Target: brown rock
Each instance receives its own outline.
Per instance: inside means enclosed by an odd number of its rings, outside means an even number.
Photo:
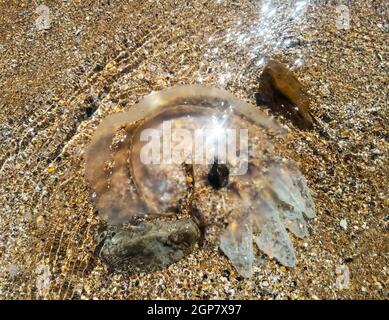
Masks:
[[[309,99],[302,85],[292,72],[287,67],[280,63],[272,60],[270,60],[267,64],[261,76],[260,81],[261,81],[260,94],[261,102],[267,105],[276,112],[284,115],[291,120],[301,129],[311,129],[313,126],[313,120],[309,110]]]

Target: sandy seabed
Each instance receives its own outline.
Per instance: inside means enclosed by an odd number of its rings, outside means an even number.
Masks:
[[[39,3],[28,1],[0,1],[0,8],[0,272],[0,299],[145,299],[166,298],[175,299],[389,299],[388,179],[388,5],[382,1],[366,0],[344,1],[351,20],[336,1],[114,1],[75,1],[45,1],[46,8],[37,10]],[[268,57],[282,62],[292,68],[311,96],[311,111],[317,121],[314,130],[300,131],[287,119],[279,120],[291,130],[284,152],[299,163],[312,191],[318,216],[310,222],[311,237],[301,240],[293,238],[298,264],[295,269],[289,269],[262,255],[251,280],[240,277],[214,242],[207,242],[187,257],[159,272],[137,275],[112,274],[93,254],[96,245],[94,237],[99,224],[90,196],[91,191],[84,177],[84,152],[96,127],[104,117],[115,112],[126,110],[150,92],[179,84],[200,84],[224,88],[254,105],[260,74]],[[338,286],[345,269],[350,271],[350,280],[345,289]]]

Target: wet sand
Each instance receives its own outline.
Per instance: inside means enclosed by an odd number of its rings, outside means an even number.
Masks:
[[[36,27],[36,5],[28,1],[1,2],[0,33],[0,145],[0,299],[213,299],[388,299],[389,227],[387,184],[388,176],[388,53],[388,7],[380,1],[350,1],[350,29],[343,29],[335,4],[330,1],[302,1],[287,6],[285,1],[272,1],[280,6],[264,6],[265,1],[117,1],[46,1],[51,20],[50,29],[38,31]],[[90,197],[91,191],[84,177],[84,152],[96,127],[106,115],[130,108],[145,95],[173,85],[196,83],[224,88],[244,100],[254,104],[260,74],[268,57],[281,61],[292,68],[311,96],[311,111],[317,122],[313,131],[300,131],[287,119],[279,118],[291,131],[283,153],[298,162],[310,186],[317,207],[317,217],[310,222],[311,236],[303,240],[292,237],[299,265],[294,269],[289,269],[262,255],[251,280],[240,277],[219,250],[217,244],[209,242],[184,259],[162,271],[139,275],[112,274],[93,254],[96,244],[94,237],[100,222]],[[338,269],[345,266],[350,270],[349,288],[337,287]]]

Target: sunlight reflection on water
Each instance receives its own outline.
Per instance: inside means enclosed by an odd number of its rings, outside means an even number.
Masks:
[[[292,50],[296,43],[296,30],[301,34],[307,24],[305,18],[308,7],[312,4],[312,0],[297,0],[288,2],[277,0],[264,0],[256,2],[254,15],[255,19],[250,19],[251,24],[247,26],[242,25],[242,17],[238,15],[236,19],[235,24],[218,35],[211,35],[208,39],[208,45],[204,55],[205,60],[209,62],[213,69],[219,73],[219,78],[216,82],[218,86],[225,87],[242,66],[239,62],[234,61],[230,62],[229,56],[234,60],[234,54],[242,53],[247,59],[252,60],[255,66],[262,66],[265,61],[264,57],[268,57],[281,53]],[[301,67],[304,61],[303,57],[296,55],[292,64],[293,68]],[[201,82],[205,77],[199,71],[198,81]],[[229,62],[228,68],[226,67],[227,63],[223,63],[223,61]],[[223,1],[219,1],[220,5],[223,5]],[[224,49],[229,46],[228,52]]]

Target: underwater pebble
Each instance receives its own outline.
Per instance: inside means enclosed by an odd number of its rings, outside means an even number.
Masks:
[[[348,266],[344,265],[337,265],[336,268],[335,272],[337,276],[336,282],[336,286],[339,290],[348,289],[350,282],[350,272]]]
[[[347,230],[348,224],[347,225],[347,220],[345,219],[341,219],[339,224],[342,229]]]
[[[195,245],[199,240],[199,229],[192,219],[188,218],[174,221],[163,221],[143,222],[128,229],[117,227],[110,227],[106,230],[100,233],[98,237],[100,241],[96,249],[96,253],[111,269],[121,272],[148,272],[158,270],[164,268],[188,255],[193,250]]]

